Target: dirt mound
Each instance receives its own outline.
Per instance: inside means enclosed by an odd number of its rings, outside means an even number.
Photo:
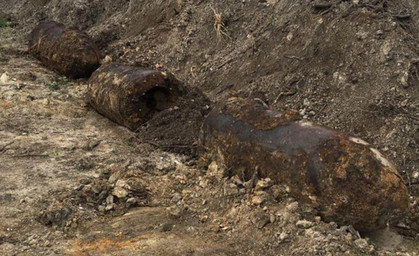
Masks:
[[[386,250],[397,248],[404,255],[417,253],[419,185],[419,53],[418,44],[419,32],[418,3],[412,0],[392,1],[381,0],[325,1],[282,0],[250,1],[200,1],[184,0],[168,1],[82,0],[22,1],[0,0],[0,4],[16,23],[19,34],[27,35],[40,20],[53,20],[85,30],[112,60],[167,70],[189,86],[201,91],[214,103],[223,101],[234,94],[244,98],[256,98],[278,111],[297,110],[304,118],[360,137],[374,145],[396,164],[411,193],[411,214],[400,223],[394,223],[410,240],[404,239],[396,234],[384,235],[381,245],[360,237],[352,227],[338,227],[332,223],[325,223],[315,217],[311,209],[290,199],[286,187],[271,184],[261,189],[223,173],[228,171],[207,163],[200,167],[195,164],[196,159],[167,153],[160,150],[192,154],[203,116],[207,113],[206,100],[195,100],[198,96],[191,95],[176,108],[160,112],[135,135],[87,109],[83,104],[84,81],[71,82],[66,89],[49,91],[45,87],[61,87],[60,79],[40,68],[21,51],[15,57],[13,47],[17,34],[9,35],[9,27],[0,39],[6,46],[0,46],[0,73],[8,73],[2,78],[12,81],[1,87],[0,107],[4,109],[1,135],[5,142],[0,148],[5,177],[11,184],[3,189],[17,199],[3,205],[8,216],[0,231],[0,250],[8,251],[61,252],[69,248],[65,236],[79,236],[81,240],[71,245],[73,255],[101,254],[100,248],[118,250],[129,256],[139,251],[166,256],[169,250],[160,241],[173,245],[173,254],[211,255],[210,248],[220,255],[254,254],[273,255],[302,255],[306,254],[345,255],[386,254]],[[12,177],[11,170],[25,178],[31,165],[39,166],[41,174],[35,173],[42,200],[20,205],[21,195],[18,188],[35,185]],[[126,188],[137,185],[120,182],[124,199],[114,199],[116,183],[102,175],[106,165],[116,163],[121,178],[138,181],[138,191]],[[44,209],[44,224],[69,227],[67,233],[48,234],[49,228],[20,220],[40,215],[39,209]],[[144,206],[116,220],[98,210],[105,208],[104,213],[124,213],[131,197]],[[39,184],[48,183],[49,177],[61,180],[49,196]],[[57,245],[41,247],[34,240],[56,241]],[[194,242],[198,236],[211,246]],[[25,159],[17,163],[13,154]],[[404,241],[390,246],[388,241]],[[45,237],[38,234],[28,236],[34,232],[46,233]],[[9,225],[15,227],[16,232],[9,232]],[[77,178],[88,176],[86,183]],[[17,211],[24,206],[24,214]],[[88,162],[79,162],[84,156]],[[134,236],[140,232],[146,237]],[[91,169],[90,160],[96,163]],[[108,205],[115,207],[106,211]]]
[[[377,146],[396,163],[406,180],[411,180],[412,191],[418,190],[413,175],[418,165],[418,100],[419,90],[417,74],[419,20],[414,14],[419,5],[413,1],[317,1],[313,2],[299,1],[225,1],[221,3],[214,1],[156,1],[152,2],[86,1],[81,0],[74,4],[64,1],[50,1],[42,8],[19,3],[13,6],[5,1],[21,22],[25,30],[45,18],[52,19],[84,29],[97,41],[103,42],[102,47],[115,60],[137,63],[147,66],[162,66],[184,81],[204,91],[213,102],[221,101],[234,93],[244,97],[260,98],[277,110],[297,109],[306,118],[358,136]],[[29,10],[35,14],[28,15]],[[119,39],[111,42],[112,38]]]
[[[140,129],[134,141],[136,143],[148,143],[166,151],[191,155],[196,157],[198,140],[201,128],[205,117],[210,110],[210,102],[200,91],[195,88],[189,88],[187,94],[179,99],[175,107],[159,112]]]

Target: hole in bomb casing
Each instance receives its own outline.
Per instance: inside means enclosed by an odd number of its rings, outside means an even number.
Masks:
[[[142,95],[139,100],[138,104],[141,111],[143,111],[144,115],[150,117],[156,113],[167,109],[174,105],[175,96],[171,93],[169,89],[161,87],[154,87]]]

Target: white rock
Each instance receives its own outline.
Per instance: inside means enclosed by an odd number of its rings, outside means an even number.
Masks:
[[[355,242],[354,242],[359,248],[363,250],[367,249],[369,245],[368,246],[368,242],[364,239],[360,238],[360,239],[355,240]]]
[[[297,227],[301,228],[305,228],[305,229],[309,228],[313,226],[313,223],[309,221],[305,220],[299,220],[296,224]]]
[[[280,234],[279,239],[282,241],[288,238],[290,236],[285,232],[284,231]]]
[[[269,196],[266,192],[262,191],[256,191],[255,195],[252,197],[251,201],[253,205],[260,205],[267,201],[269,197]]]
[[[286,209],[291,212],[293,212],[298,211],[296,210],[300,207],[299,206],[298,202],[293,202],[289,204],[286,206]]]
[[[258,180],[258,181],[256,185],[255,190],[263,190],[270,187],[271,185],[272,187],[272,180],[269,178],[264,179]]]
[[[127,197],[128,193],[129,194],[127,190],[121,187],[115,187],[112,193],[112,195],[116,196],[118,198],[123,198]]]
[[[9,82],[9,78],[7,74],[5,73],[3,73],[0,78],[0,84],[7,84]]]

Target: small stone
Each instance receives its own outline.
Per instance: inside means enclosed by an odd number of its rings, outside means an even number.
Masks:
[[[270,223],[274,223],[276,220],[276,216],[274,214],[270,214]]]
[[[352,242],[353,241],[353,237],[351,233],[347,233],[345,236],[345,240],[348,242]]]
[[[110,204],[105,207],[105,211],[110,211],[114,209],[115,208],[115,204]]]
[[[312,230],[314,229],[308,228],[310,229],[306,229],[305,232],[305,236],[308,237],[312,238],[313,239],[320,236],[320,233],[316,231]]]
[[[243,186],[243,183],[240,178],[236,175],[231,178],[231,182],[232,182],[238,186]]]
[[[117,176],[119,176],[117,174],[113,174],[109,177],[108,182],[111,184],[115,184],[118,178]]]
[[[205,179],[201,179],[199,182],[199,186],[203,188],[206,188],[208,184],[207,180]]]
[[[293,202],[289,204],[286,206],[286,209],[291,212],[294,212],[298,210],[299,206],[298,202]]]
[[[120,199],[125,198],[129,195],[128,191],[120,187],[115,187],[112,193],[112,195],[113,195],[118,198]]]
[[[312,222],[305,220],[299,220],[296,224],[297,227],[301,228],[305,228],[305,229],[309,228],[313,226],[313,222]]]
[[[273,185],[272,187],[271,185],[270,191],[272,195],[275,200],[280,201],[287,195],[287,192],[278,185]]]
[[[265,226],[270,222],[270,216],[261,209],[257,209],[253,214],[251,217],[251,221],[257,228],[261,229]]]
[[[271,185],[272,187],[272,180],[269,178],[264,179],[258,180],[257,184],[256,185],[255,190],[263,190],[269,188]]]
[[[0,83],[3,84],[7,84],[9,81],[9,76],[5,73],[3,73],[0,78]]]
[[[368,33],[363,31],[358,31],[356,34],[357,39],[359,40],[363,40],[367,38],[368,37]]]
[[[336,223],[332,221],[333,222],[329,222],[329,226],[334,229],[336,229],[338,227],[337,223]]]
[[[83,185],[87,185],[91,183],[91,180],[89,179],[84,179],[80,180],[80,183]]]
[[[161,229],[162,232],[167,232],[172,230],[173,229],[173,225],[169,223],[167,223],[163,225]]]
[[[238,190],[237,185],[236,185],[233,183],[227,183],[229,184],[225,184],[224,189],[224,195],[227,196],[237,195],[238,194]]]
[[[115,186],[118,187],[125,188],[129,188],[129,186],[125,180],[121,179],[120,179],[116,182]]]
[[[171,201],[175,203],[180,202],[178,201],[182,200],[182,195],[178,193],[174,193],[176,194],[173,194]]]
[[[354,241],[355,245],[359,247],[361,250],[365,250],[369,247],[368,243],[365,239],[359,238],[361,239],[358,239]]]
[[[128,208],[137,204],[137,199],[132,197],[133,198],[129,198],[126,202],[126,204]]]
[[[183,211],[183,209],[179,207],[175,206],[168,208],[168,212],[171,217],[178,218],[182,215]]]
[[[251,203],[254,205],[260,205],[267,201],[269,197],[269,196],[266,192],[262,191],[256,191],[256,195],[253,196],[251,200]]]
[[[207,215],[203,215],[200,217],[200,221],[203,223],[204,223],[208,220],[209,216]]]
[[[216,177],[218,180],[222,180],[224,176],[224,170],[218,166],[217,162],[213,161],[208,167],[207,175],[209,176]]]
[[[316,216],[314,219],[316,223],[320,223],[321,221],[321,217],[320,216]]]
[[[103,60],[102,59],[102,64],[108,63],[112,62],[112,57],[111,57],[108,55],[107,54]]]
[[[279,239],[282,241],[286,240],[289,236],[286,232],[283,231],[279,236]]]
[[[109,195],[106,199],[106,204],[108,205],[112,205],[114,202],[114,196],[113,195]]]

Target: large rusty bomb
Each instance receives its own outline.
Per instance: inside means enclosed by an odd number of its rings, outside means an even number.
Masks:
[[[144,123],[148,120],[156,113],[175,106],[177,100],[183,93],[183,87],[177,79],[171,74],[157,70],[152,70],[125,64],[113,63],[102,66],[93,73],[89,81],[87,92],[87,97],[90,105],[98,112],[115,122],[134,130],[138,129],[140,125]]]
[[[76,29],[66,27],[62,24],[51,21],[49,22],[44,22],[35,27],[30,36],[29,49],[29,53],[31,54],[43,63],[47,67],[63,75],[74,78],[89,77],[100,65],[100,61],[101,55],[99,50],[88,36],[88,35]]]
[[[300,120],[294,115],[285,113],[281,115],[256,102],[239,98],[230,98],[226,104],[215,108],[208,116],[203,127],[202,144],[210,157],[215,157],[229,169],[232,175],[238,175],[244,179],[250,179],[256,171],[261,178],[269,177],[278,183],[286,184],[290,189],[290,194],[298,200],[313,205],[326,221],[333,221],[341,225],[351,225],[362,231],[376,230],[385,226],[389,219],[402,213],[408,208],[408,195],[406,186],[394,166],[377,151],[364,141],[324,127],[314,125],[309,122]]]

